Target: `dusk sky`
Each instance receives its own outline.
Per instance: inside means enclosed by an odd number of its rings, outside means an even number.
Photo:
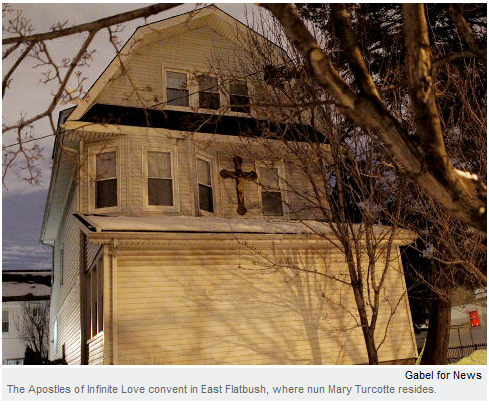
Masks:
[[[42,173],[42,180],[39,186],[29,185],[23,178],[27,175],[21,168],[23,164],[20,160],[15,168],[8,173],[4,181],[2,200],[2,265],[4,269],[38,269],[51,267],[51,248],[40,244],[39,239],[45,204],[51,172],[51,155],[55,136],[49,136],[37,142],[43,148],[42,157],[39,163]],[[21,64],[14,75],[13,80],[6,92],[2,105],[2,124],[11,125],[18,121],[22,112],[29,117],[44,111],[49,103],[53,89],[39,82],[40,75],[45,67],[33,68],[36,60],[28,59]],[[25,17],[29,18],[36,32],[46,32],[57,22],[69,21],[67,26],[84,23],[123,12],[143,7],[148,3],[130,4],[67,4],[12,4],[12,8],[23,10]],[[115,50],[107,40],[107,30],[97,34],[90,48],[96,50],[90,66],[83,69],[82,74],[86,77],[85,90],[89,88],[115,56]],[[85,35],[78,34],[47,42],[48,48],[55,61],[73,57]],[[123,44],[138,26],[192,10],[196,7],[194,3],[188,3],[144,20],[138,19],[124,25],[124,31],[118,35]],[[255,6],[238,3],[228,3],[216,5],[234,17],[246,23],[245,8],[249,10]],[[35,123],[32,131],[35,138],[52,134],[48,120],[44,119]],[[13,135],[3,134],[3,147],[14,142]],[[13,62],[7,59],[2,68],[4,73],[9,70]],[[60,110],[67,109],[71,105],[59,105],[55,112],[55,121]]]

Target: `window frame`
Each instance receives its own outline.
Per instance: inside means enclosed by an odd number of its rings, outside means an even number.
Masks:
[[[216,157],[204,152],[200,151],[196,151],[194,155],[194,177],[195,193],[196,213],[205,216],[218,216],[218,189],[217,166],[217,162]],[[206,211],[200,208],[199,189],[198,172],[197,168],[198,159],[208,162],[210,165],[210,170],[212,194],[213,212]]]
[[[255,165],[258,178],[257,180],[259,204],[262,216],[262,217],[266,218],[277,219],[289,219],[289,212],[288,197],[286,189],[285,176],[285,165],[283,161],[265,163],[256,160]],[[262,187],[260,180],[260,167],[264,167],[277,169],[278,176],[279,180],[279,188],[281,195],[282,211],[282,215],[265,215],[263,212],[263,205],[262,192],[267,190]]]
[[[176,144],[170,145],[163,144],[148,144],[144,145],[142,153],[142,173],[144,178],[143,185],[143,210],[153,212],[179,212],[180,208],[179,185],[178,180],[179,176],[178,167],[178,148]],[[173,201],[173,206],[149,205],[148,178],[148,152],[170,153],[171,173]]]
[[[195,104],[194,85],[191,80],[192,79],[189,73],[189,70],[185,68],[181,68],[167,67],[163,66],[162,69],[163,96],[164,106],[165,108],[169,108],[174,110],[190,111]],[[186,75],[188,96],[189,102],[188,106],[172,105],[168,103],[167,91],[168,87],[167,72],[181,73]]]
[[[10,331],[10,327],[9,310],[2,310],[2,333],[9,333]],[[6,330],[4,330],[4,326],[6,325]]]
[[[122,169],[121,160],[122,144],[121,140],[116,142],[112,142],[101,144],[96,144],[88,146],[88,191],[89,211],[94,214],[118,212],[121,212],[122,193],[121,189],[122,183]],[[96,208],[96,156],[99,154],[108,153],[115,152],[116,156],[116,168],[117,190],[117,205],[109,207]]]
[[[222,107],[222,95],[219,84],[219,77],[211,74],[202,72],[198,72],[195,76],[195,80],[197,89],[197,108],[202,111],[214,112],[218,112]],[[217,94],[218,98],[218,104],[217,108],[213,108],[205,107],[200,106],[200,99],[201,93],[213,94]],[[214,78],[216,81],[216,91],[212,92],[208,90],[200,90],[200,85],[199,78],[204,76],[210,78]]]
[[[240,116],[249,116],[253,114],[251,99],[251,92],[252,88],[250,82],[246,81],[246,79],[236,78],[228,78],[226,82],[227,82],[227,86],[226,91],[228,94],[228,102],[229,110],[230,114]],[[232,110],[231,99],[231,95],[244,96],[239,94],[231,93],[230,85],[234,82],[245,82],[247,89],[247,95],[249,102],[249,112],[236,111]]]

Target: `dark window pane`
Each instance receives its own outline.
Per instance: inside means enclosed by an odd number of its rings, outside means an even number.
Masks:
[[[248,95],[247,83],[244,81],[234,81],[230,83],[230,94],[244,95]]]
[[[204,185],[199,184],[199,199],[200,209],[203,210],[210,212],[213,212],[213,205],[212,188]]]
[[[96,181],[96,208],[113,207],[117,206],[117,179],[112,179],[110,180],[106,180]]]
[[[239,95],[235,95],[231,94],[230,97],[231,111],[237,112],[250,113],[250,101],[248,96]]]
[[[280,192],[262,192],[262,196],[263,212],[264,215],[269,215],[282,216],[283,214],[282,201],[282,197]]]
[[[200,91],[202,92],[199,92],[199,107],[207,109],[212,109],[217,110],[219,107],[219,94],[217,93],[205,92]]]
[[[149,205],[168,206],[173,206],[172,179],[153,179],[149,178],[148,181],[148,201]]]
[[[184,89],[177,89],[167,88],[167,104],[171,105],[180,106],[189,106],[189,94],[188,90]]]

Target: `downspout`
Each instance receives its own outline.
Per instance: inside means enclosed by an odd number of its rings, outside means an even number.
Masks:
[[[118,322],[117,313],[117,258],[118,240],[113,238],[111,243],[110,258],[110,263],[111,271],[110,275],[111,301],[111,307],[112,317],[111,321],[112,341],[112,353],[111,364],[116,365],[118,364],[118,339],[117,320]]]

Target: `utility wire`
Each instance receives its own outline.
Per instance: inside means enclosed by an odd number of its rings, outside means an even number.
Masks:
[[[27,143],[43,139],[49,137],[55,136],[65,132],[65,130],[56,133],[48,134],[40,137],[27,140],[21,142],[23,143]],[[183,97],[177,97],[170,100],[163,102],[157,103],[148,107],[143,109],[150,109],[160,105],[165,105],[182,98]],[[245,76],[234,79],[228,81],[229,83],[238,80],[242,80],[254,75],[261,73],[264,70],[259,70],[246,75]],[[200,92],[204,92],[215,89],[215,85],[210,87],[202,90],[199,90],[188,94],[189,97],[197,94]],[[21,144],[18,142],[6,146],[2,146],[2,150],[3,149],[19,145]],[[285,66],[285,63],[280,63],[282,64],[273,65],[273,67]],[[291,62],[292,60],[288,61]]]

